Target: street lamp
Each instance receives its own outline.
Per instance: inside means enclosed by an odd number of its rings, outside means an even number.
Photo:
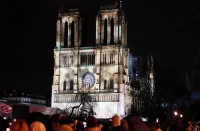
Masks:
[[[183,116],[181,113],[180,115],[181,119]]]
[[[177,116],[178,114],[177,110],[176,112],[175,110],[174,115]]]

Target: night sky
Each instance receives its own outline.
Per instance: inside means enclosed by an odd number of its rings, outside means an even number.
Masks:
[[[3,24],[1,24],[1,31],[3,35],[1,43],[1,79],[3,84],[1,84],[0,91],[4,89],[13,89],[36,92],[49,93],[51,88],[53,75],[53,50],[55,46],[56,30],[56,24],[57,12],[63,2],[64,9],[75,8],[80,8],[86,13],[87,31],[87,44],[91,45],[95,44],[95,19],[98,9],[102,5],[112,4],[114,0],[43,0],[28,0],[20,1],[14,0],[1,4],[5,8],[1,15]],[[190,74],[195,62],[195,56],[200,44],[200,7],[198,2],[190,1],[185,2],[181,0],[169,0],[165,1],[153,0],[124,0],[123,7],[128,19],[128,43],[134,55],[140,55],[144,56],[151,52],[155,58],[155,66],[157,82],[161,75],[169,69],[177,72],[181,81],[184,81],[186,71]],[[199,80],[200,76],[196,76]]]

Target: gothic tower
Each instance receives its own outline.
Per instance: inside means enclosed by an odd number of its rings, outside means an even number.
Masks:
[[[61,9],[58,14],[57,26],[56,39],[56,47],[54,50],[54,62],[55,60],[54,69],[54,84],[56,88],[57,91],[63,90],[61,91],[67,90],[67,85],[67,81],[62,77],[63,71],[66,72],[65,70],[72,70],[75,72],[69,83],[70,87],[69,85],[68,87],[72,89],[77,89],[77,83],[78,77],[77,68],[80,62],[79,61],[79,49],[82,44],[82,35],[83,35],[82,31],[83,27],[82,28],[83,22],[83,17],[81,12],[77,9],[71,9],[66,13]]]
[[[56,42],[56,46],[57,48],[64,47],[76,47],[81,46],[82,42],[82,16],[79,10],[77,9],[70,9],[68,13],[64,13],[62,9],[61,9],[58,15],[57,26]]]
[[[114,4],[114,5],[109,6],[105,6],[101,7],[96,18],[96,44],[101,45],[112,45],[117,44],[126,46],[127,44],[127,21],[124,13],[122,7],[122,1],[120,0],[120,4],[118,4],[118,0],[116,0]]]

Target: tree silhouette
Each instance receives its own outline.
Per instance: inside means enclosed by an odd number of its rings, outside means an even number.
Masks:
[[[76,102],[80,104],[76,105],[77,106],[71,106],[67,109],[72,111],[70,112],[69,116],[70,118],[74,115],[74,111],[77,110],[79,115],[83,114],[81,113],[91,114],[91,111],[93,116],[93,107],[97,106],[96,105],[96,99],[89,94],[87,93],[77,93],[75,97]]]

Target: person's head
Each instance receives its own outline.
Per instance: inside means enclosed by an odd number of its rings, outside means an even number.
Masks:
[[[123,131],[129,131],[128,125],[127,121],[122,119],[121,121],[120,130]]]
[[[74,126],[76,126],[78,122],[78,120],[74,120]]]
[[[90,127],[97,127],[98,126],[98,122],[96,118],[93,116],[89,116],[87,120],[87,126]]]
[[[118,115],[114,115],[112,118],[112,125],[113,127],[117,127],[120,126],[121,122],[120,117]]]
[[[72,127],[66,124],[62,124],[64,125],[61,125],[58,131],[73,131]]]
[[[29,127],[30,131],[46,131],[46,129],[43,123],[39,122],[40,121],[36,121],[32,123],[31,122],[30,129]]]
[[[21,119],[17,120],[15,123],[14,121],[10,128],[10,131],[28,131],[28,126],[26,122],[24,121],[26,120]]]
[[[155,125],[156,128],[161,128],[160,125],[160,123],[156,122]]]
[[[58,130],[60,127],[60,120],[61,116],[58,114],[56,114],[52,116],[51,119],[51,124],[53,131],[58,131]]]

